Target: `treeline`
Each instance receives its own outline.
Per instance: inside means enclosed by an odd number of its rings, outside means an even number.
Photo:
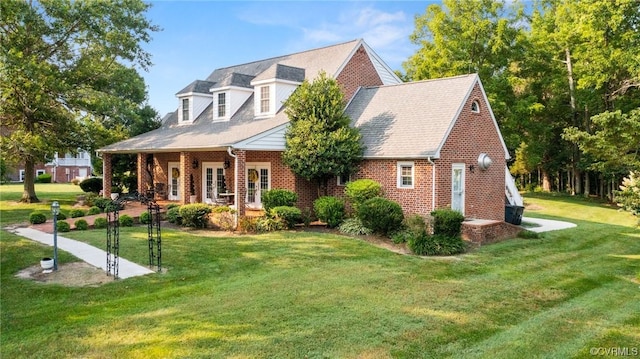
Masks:
[[[613,192],[630,172],[639,169],[640,127],[640,2],[633,0],[591,0],[587,1],[553,0],[530,2],[483,0],[445,0],[440,4],[429,5],[424,14],[415,17],[416,28],[410,39],[421,47],[403,64],[405,80],[418,80],[478,72],[512,157],[509,168],[523,189],[537,189],[611,198]]]

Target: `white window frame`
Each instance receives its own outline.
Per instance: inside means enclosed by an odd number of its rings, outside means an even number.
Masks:
[[[42,169],[38,169],[37,171],[36,169],[36,177],[46,173],[46,170]]]
[[[397,188],[402,189],[413,189],[415,185],[415,163],[412,161],[397,161]],[[403,177],[402,171],[403,167],[411,167],[411,185],[405,185],[402,180],[404,176]]]
[[[218,92],[216,96],[216,107],[215,111],[216,115],[216,118],[221,119],[227,118],[229,106],[228,105],[229,100],[228,102],[229,97],[226,92]],[[220,115],[221,106],[220,101],[220,96],[223,95],[224,99],[224,103],[222,105],[223,113],[224,114]]]
[[[19,172],[19,182],[24,182],[25,176],[25,171],[24,169],[20,169]]]
[[[346,184],[352,181],[351,176],[351,174],[350,174],[346,176],[348,180],[344,181],[343,180],[344,175],[337,176],[337,186],[342,186],[340,187],[346,186]]]
[[[265,114],[269,114],[271,111],[271,90],[270,85],[264,85],[259,87],[259,114],[263,115]],[[266,89],[266,95],[268,96],[264,96],[264,91],[262,91]],[[266,111],[264,107],[264,105],[266,102]]]
[[[180,106],[181,108],[181,112],[182,122],[190,122],[190,115],[191,111],[190,110],[191,102],[189,98],[181,98],[181,102]],[[187,105],[185,109],[185,101]],[[185,119],[185,115],[186,113],[186,117]]]
[[[474,100],[471,105],[471,112],[474,113],[480,113],[480,105],[478,100]]]
[[[267,179],[267,188],[263,190],[270,190],[271,188],[272,175],[271,162],[247,162],[245,166],[245,170],[247,174],[249,169],[253,169],[257,170],[260,176],[260,169],[267,169],[268,176]],[[257,207],[263,207],[259,196],[254,196],[255,198],[254,202],[248,202],[249,182],[249,176],[245,174],[245,188],[247,192],[247,197],[244,201]],[[255,188],[256,192],[260,191],[261,193],[262,189],[260,188]],[[260,180],[258,180],[258,184],[260,184]]]

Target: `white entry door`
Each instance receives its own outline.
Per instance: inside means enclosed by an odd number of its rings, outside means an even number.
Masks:
[[[202,181],[202,188],[204,189],[203,198],[203,203],[215,203],[216,196],[223,191],[226,191],[223,163],[205,162],[202,165],[203,170]]]
[[[179,168],[179,162],[168,162],[168,168],[169,186],[168,199],[175,201],[180,200],[181,196],[180,189],[180,178],[181,174]]]
[[[246,203],[250,206],[261,208],[261,200],[260,198],[262,191],[270,189],[270,163],[247,163],[246,168],[247,172],[246,177],[246,182],[247,194]]]
[[[465,163],[453,163],[452,166],[452,190],[451,209],[459,212],[464,216],[465,200]]]

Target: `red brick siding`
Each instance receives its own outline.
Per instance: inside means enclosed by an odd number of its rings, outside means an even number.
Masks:
[[[361,162],[359,172],[351,177],[352,180],[367,178],[372,179],[380,183],[382,187],[384,197],[397,202],[402,206],[405,215],[414,214],[419,214],[425,216],[429,214],[432,208],[432,167],[426,159],[412,160],[406,160],[414,163],[414,188],[398,188],[397,183],[397,160],[388,159],[380,160],[368,159]],[[344,186],[337,186],[337,179],[332,179],[329,184],[329,194],[336,196],[344,197]]]
[[[453,163],[465,163],[465,217],[470,218],[490,219],[504,221],[504,207],[505,185],[504,173],[506,160],[504,151],[499,134],[493,122],[479,87],[476,85],[464,106],[454,126],[441,151],[440,159],[436,161],[437,190],[436,199],[436,207],[451,207],[451,179]],[[478,168],[477,160],[480,153],[487,153],[494,163],[485,171]],[[471,105],[474,100],[480,102],[480,113],[470,112]],[[469,168],[472,164],[475,168],[472,174]]]
[[[359,86],[378,86],[383,84],[375,68],[363,46],[360,46],[336,78],[337,82],[342,86],[345,97],[345,101],[349,101]]]

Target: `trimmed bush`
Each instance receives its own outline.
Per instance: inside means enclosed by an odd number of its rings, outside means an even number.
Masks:
[[[290,229],[294,227],[296,223],[301,223],[302,219],[302,214],[301,210],[295,207],[287,206],[279,206],[271,209],[270,214],[272,218],[277,218],[281,219],[286,227]]]
[[[282,206],[286,206],[293,207],[298,199],[298,195],[291,191],[284,189],[273,189],[271,190],[263,191],[261,194],[261,200],[263,208],[266,213],[270,213],[272,208]]]
[[[87,230],[89,227],[88,222],[84,219],[80,219],[74,222],[76,229],[81,230]]]
[[[167,210],[171,210],[169,209],[180,207],[180,205],[176,203],[169,203],[167,206]]]
[[[168,222],[173,224],[180,225],[182,224],[182,218],[180,214],[180,206],[175,206],[173,207],[172,207],[167,210],[166,217]]]
[[[386,236],[400,229],[404,218],[402,210],[399,204],[393,201],[380,197],[374,197],[363,202],[358,208],[357,216],[362,222],[364,226],[371,229],[375,232]]]
[[[111,199],[106,198],[102,197],[98,197],[94,199],[93,198],[92,205],[97,207],[100,208],[102,212],[106,211],[107,206],[112,203]]]
[[[184,205],[179,208],[179,214],[182,219],[182,225],[188,227],[205,228],[207,221],[207,215],[212,212],[212,208],[208,205],[200,203],[196,203],[194,204],[190,204]]]
[[[46,219],[46,215],[40,212],[32,212],[29,216],[29,222],[32,224],[38,224],[45,223],[47,218]]]
[[[106,218],[102,217],[101,217],[94,219],[94,228],[97,229],[101,229],[106,228],[108,223]]]
[[[61,212],[57,215],[57,219],[59,220],[63,220],[67,219],[67,215],[63,212]]]
[[[314,210],[319,220],[323,222],[327,223],[328,227],[333,228],[338,227],[342,222],[344,218],[345,214],[345,207],[344,202],[340,199],[336,197],[330,196],[324,196],[315,200],[313,204],[314,206]]]
[[[99,207],[95,206],[91,206],[93,207],[90,207],[87,213],[87,215],[94,215],[102,213],[102,211]]]
[[[419,255],[452,255],[462,253],[466,250],[466,243],[459,237],[451,237],[440,234],[428,235],[425,231],[419,235],[410,238],[407,243],[412,252]]]
[[[460,213],[456,211],[449,209],[438,209],[431,212],[431,214],[433,217],[433,231],[434,235],[441,235],[451,237],[460,237],[461,233],[462,222],[464,221],[464,216]]]
[[[259,217],[250,217],[244,216],[240,218],[238,223],[238,227],[242,232],[247,233],[257,233],[258,231],[258,223]]]
[[[273,218],[264,216],[266,217],[259,217],[256,223],[256,228],[258,233],[269,232],[275,231],[282,230],[286,228],[286,224],[282,219],[277,217]]]
[[[142,224],[147,224],[151,223],[151,215],[148,211],[146,212],[142,212],[139,217],[139,222]]]
[[[57,228],[58,232],[69,232],[70,230],[70,224],[64,221],[62,221],[57,223]]]
[[[51,183],[52,181],[52,175],[47,173],[43,173],[43,174],[38,175],[35,182],[38,183]]]
[[[376,197],[382,196],[382,188],[380,183],[371,179],[360,179],[347,183],[345,190],[345,194],[347,198],[356,212],[359,205],[363,203],[367,200]]]
[[[125,214],[126,215],[123,215],[119,216],[119,223],[121,227],[132,227],[134,223],[134,219],[130,216]]]
[[[76,218],[85,216],[85,211],[81,209],[75,208],[70,211],[70,217],[72,218]]]
[[[85,192],[99,193],[103,188],[103,182],[102,178],[96,177],[91,177],[83,180],[79,185],[81,189]]]
[[[350,218],[345,220],[340,224],[339,229],[342,233],[349,235],[368,235],[372,234],[372,230],[364,226],[359,218]]]

